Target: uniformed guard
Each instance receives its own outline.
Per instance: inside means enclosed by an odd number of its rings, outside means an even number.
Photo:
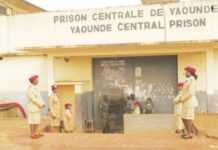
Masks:
[[[109,101],[107,95],[104,95],[102,101],[100,103],[100,107],[99,105],[100,109],[102,122],[102,125],[103,133],[107,133],[110,132],[109,121]]]
[[[182,102],[178,102],[181,100],[182,94],[182,90],[184,83],[180,82],[182,83],[178,83],[177,85],[177,89],[179,90],[178,94],[174,100],[174,111],[176,119],[176,133],[178,134],[184,132],[184,126],[182,120]]]
[[[29,78],[29,80],[30,84],[27,91],[28,105],[27,104],[28,110],[28,122],[30,126],[31,138],[35,139],[40,137],[44,135],[40,133],[39,128],[40,123],[41,119],[41,112],[42,110],[45,106],[45,104],[41,97],[40,92],[37,86],[39,82],[38,79],[38,75],[34,75]]]
[[[198,105],[198,102],[196,96],[196,81],[198,77],[196,73],[196,69],[195,68],[191,66],[187,66],[184,70],[185,70],[186,80],[185,82],[182,90],[185,91],[182,96],[181,100],[178,102],[182,102],[183,103],[182,110],[182,117],[184,125],[187,131],[187,134],[182,135],[182,138],[186,139],[190,139],[193,137],[193,133],[198,134],[198,131],[196,127],[193,122],[195,118],[195,110]]]
[[[75,129],[73,117],[73,114],[72,105],[68,103],[66,104],[65,104],[64,119],[64,131],[67,133],[72,133]]]
[[[49,111],[51,122],[51,126],[53,130],[54,131],[58,131],[60,126],[61,116],[61,106],[60,101],[57,95],[57,87],[58,89],[57,85],[52,85],[51,87],[52,93],[49,97]]]

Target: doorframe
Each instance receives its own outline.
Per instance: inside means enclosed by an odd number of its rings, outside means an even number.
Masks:
[[[83,84],[84,86],[86,82],[84,81],[57,81],[54,83],[58,86],[71,86],[73,87],[74,85],[75,101],[75,113],[74,115],[75,119],[74,117],[76,131],[83,131],[82,122],[83,120],[82,119],[81,112],[78,112],[78,109],[81,110],[79,109],[81,108],[77,108],[78,101],[77,97],[78,99],[77,95],[81,95],[83,93],[82,88]]]

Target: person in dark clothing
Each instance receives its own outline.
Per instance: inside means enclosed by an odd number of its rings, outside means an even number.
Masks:
[[[102,122],[103,133],[108,133],[110,131],[109,124],[109,103],[108,96],[106,95],[104,95],[102,101],[100,103],[100,107],[99,105],[100,109]]]
[[[145,107],[144,105],[145,109],[145,113],[148,114],[152,114],[154,105],[152,99],[151,98],[147,98],[146,102],[145,103]]]

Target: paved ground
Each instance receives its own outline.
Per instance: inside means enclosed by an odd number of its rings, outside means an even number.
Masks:
[[[30,140],[28,133],[28,126],[23,122],[14,120],[12,121],[0,121],[0,150],[104,150],[165,150],[218,150],[218,140],[206,138],[206,137],[202,135],[191,140],[182,140],[179,136],[169,132],[150,133],[133,135],[113,134],[109,134],[105,135],[101,134],[63,134],[47,133],[43,138],[36,140]]]

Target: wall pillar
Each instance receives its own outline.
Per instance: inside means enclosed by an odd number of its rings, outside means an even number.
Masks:
[[[47,73],[48,77],[48,92],[50,96],[51,93],[51,85],[53,85],[55,83],[54,78],[54,57],[52,56],[48,56],[47,62],[48,66],[48,75]]]
[[[76,120],[76,126],[77,130],[82,131],[83,131],[83,112],[82,108],[83,110],[82,104],[83,106],[82,99],[82,91],[83,93],[82,88],[82,84],[77,84],[73,85],[75,86],[76,102],[76,109],[75,113],[76,111],[75,115],[76,113],[75,120],[76,118],[75,122]]]
[[[208,99],[208,110],[206,110],[210,113],[213,113],[218,112],[218,105],[217,101],[218,102],[215,98],[215,89],[216,83],[215,85],[216,73],[215,56],[215,51],[212,49],[206,51],[206,74],[207,88],[206,88]]]

